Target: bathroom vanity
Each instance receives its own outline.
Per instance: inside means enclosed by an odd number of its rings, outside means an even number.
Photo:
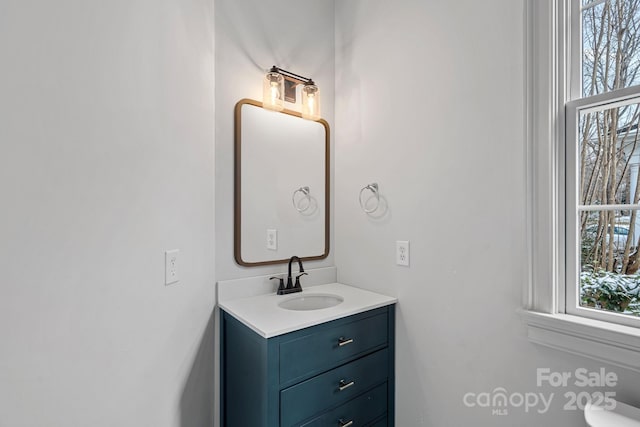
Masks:
[[[263,295],[221,302],[221,363],[222,425],[227,427],[248,426],[254,427],[331,426],[394,426],[394,359],[395,299],[349,286],[334,283],[310,287],[297,296]],[[337,297],[341,301],[332,307],[315,309],[316,302],[323,303]]]
[[[329,126],[327,122],[303,120],[300,113],[286,110],[278,114],[262,108],[262,103],[245,99],[236,103],[235,114],[234,258],[238,264],[246,267],[289,263],[286,288],[281,278],[277,291],[268,276],[238,279],[218,282],[217,301],[220,308],[220,404],[222,425],[226,427],[292,427],[297,426],[378,427],[394,425],[394,386],[395,298],[336,283],[336,267],[322,267],[307,277],[301,261],[325,259],[329,254],[330,148]],[[293,286],[291,267],[294,260],[298,260],[298,274]],[[286,158],[287,168],[274,168],[269,166],[282,163]],[[305,278],[301,289],[297,281],[303,274]]]

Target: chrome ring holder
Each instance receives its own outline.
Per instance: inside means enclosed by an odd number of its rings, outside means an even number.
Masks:
[[[306,211],[312,206],[312,202],[310,194],[310,190],[308,186],[304,186],[299,188],[293,192],[292,199],[292,203],[294,207],[297,211],[301,213]],[[307,201],[306,205],[301,206],[303,199]],[[296,199],[296,195],[300,192],[302,196]]]
[[[360,189],[359,198],[360,205],[363,211],[368,214],[375,212],[379,208],[380,202],[379,188],[377,183],[372,183]],[[369,209],[366,208],[367,203],[370,198],[363,202],[363,196],[367,190],[373,193],[373,198],[375,198],[375,203],[373,207]]]

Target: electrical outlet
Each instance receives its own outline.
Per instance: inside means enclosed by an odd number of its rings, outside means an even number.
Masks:
[[[165,251],[165,285],[168,285],[179,282],[179,269],[178,271],[179,263],[179,250],[175,249],[176,250]]]
[[[402,266],[409,266],[409,258],[410,254],[409,247],[409,241],[396,241],[396,264]]]
[[[275,229],[267,229],[267,239],[266,248],[270,250],[277,250],[277,230]]]

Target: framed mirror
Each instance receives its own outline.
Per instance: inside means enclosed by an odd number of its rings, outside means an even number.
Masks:
[[[327,257],[329,252],[329,192],[330,186],[329,169],[330,129],[325,120],[313,121],[302,119],[301,114],[293,111],[274,112],[263,108],[261,102],[244,99],[235,104],[235,188],[234,255],[237,263],[244,266],[255,266],[285,263],[295,254],[305,260],[319,260]]]

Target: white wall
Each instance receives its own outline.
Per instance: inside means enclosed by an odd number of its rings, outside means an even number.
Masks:
[[[0,425],[13,427],[124,426],[203,426],[212,424],[213,392],[212,385],[214,257],[213,3],[209,0],[163,0],[65,1],[5,0],[0,4],[0,201]],[[180,248],[182,282],[164,287],[164,250]]]
[[[585,391],[574,388],[550,390],[536,387],[536,368],[548,368],[555,371],[573,371],[580,366],[595,371],[601,364],[530,344],[516,310],[521,306],[523,285],[526,278],[523,110],[523,2],[510,0],[475,1],[413,0],[345,0],[336,2],[336,52],[335,257],[339,281],[399,297],[397,321],[397,426],[565,426],[585,426],[581,412],[563,410],[566,391]],[[467,408],[461,400],[466,392],[490,392],[502,386],[510,393],[556,392],[550,411],[543,415],[510,408],[508,416],[493,416],[488,408]],[[389,206],[387,214],[374,220],[361,211],[357,201],[359,189],[375,180]],[[618,399],[639,405],[639,375],[606,365],[619,376]],[[411,267],[395,266],[395,240],[411,240]]]
[[[334,1],[292,0],[215,0],[216,15],[216,191],[216,272],[218,280],[255,276],[286,271],[286,265],[262,267],[241,267],[234,261],[233,252],[234,130],[233,114],[235,103],[244,98],[262,101],[262,80],[267,69],[274,65],[313,79],[320,88],[322,96],[322,115],[329,123],[332,133],[334,128]],[[333,266],[333,246],[326,260],[305,263],[305,268]],[[300,111],[300,99],[297,106],[286,103],[284,107]],[[277,167],[285,168],[290,167],[286,161]],[[330,226],[333,230],[333,217]]]

